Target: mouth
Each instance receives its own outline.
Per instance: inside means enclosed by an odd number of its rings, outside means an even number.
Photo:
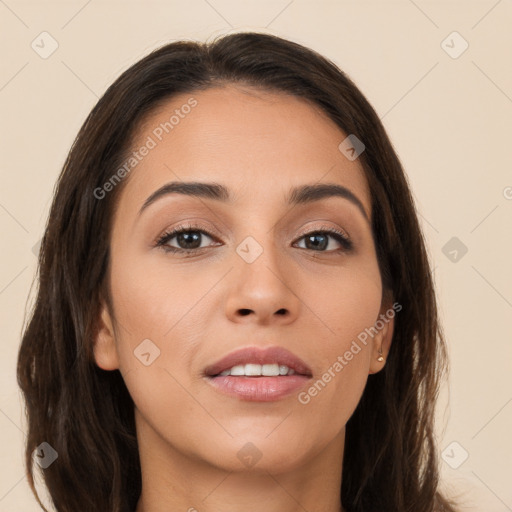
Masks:
[[[272,401],[281,399],[304,387],[312,377],[312,372],[308,365],[293,353],[281,347],[272,347],[265,349],[254,347],[248,347],[231,353],[204,370],[204,375],[208,383],[223,394],[247,401]]]

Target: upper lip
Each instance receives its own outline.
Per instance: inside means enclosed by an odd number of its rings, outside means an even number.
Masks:
[[[267,348],[247,347],[232,352],[213,364],[205,368],[204,375],[211,376],[215,376],[226,370],[238,365],[251,364],[275,364],[284,365],[293,370],[298,374],[311,377],[312,373],[308,365],[297,356],[288,350],[282,347],[271,347]]]

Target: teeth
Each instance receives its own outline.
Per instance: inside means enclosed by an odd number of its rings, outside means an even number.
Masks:
[[[248,376],[261,376],[262,374],[262,366],[257,364],[246,364],[245,367],[245,375]]]
[[[230,375],[238,376],[242,376],[245,375],[245,369],[243,365],[238,365],[231,368]]]
[[[291,375],[296,374],[294,370],[285,365],[271,364],[253,364],[249,364],[241,365],[237,365],[220,373],[221,376],[277,376]]]

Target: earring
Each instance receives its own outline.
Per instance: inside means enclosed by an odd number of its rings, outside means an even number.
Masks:
[[[377,361],[382,362],[384,361],[384,359],[382,355],[382,351],[380,350],[379,349],[379,354],[380,354],[378,358],[377,357]]]

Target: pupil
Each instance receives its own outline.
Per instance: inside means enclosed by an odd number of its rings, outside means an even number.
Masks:
[[[326,242],[328,238],[324,235],[320,234],[312,234],[314,235],[309,235],[306,239],[306,246],[308,246],[308,242],[311,242],[311,246],[314,248],[319,248],[325,249],[327,246]],[[316,240],[319,238],[323,239],[323,244],[321,241],[319,244]]]
[[[178,243],[181,247],[182,242],[186,246],[185,248],[189,249],[198,248],[200,245],[200,233],[196,232],[192,232],[190,233],[182,233],[178,235]]]

